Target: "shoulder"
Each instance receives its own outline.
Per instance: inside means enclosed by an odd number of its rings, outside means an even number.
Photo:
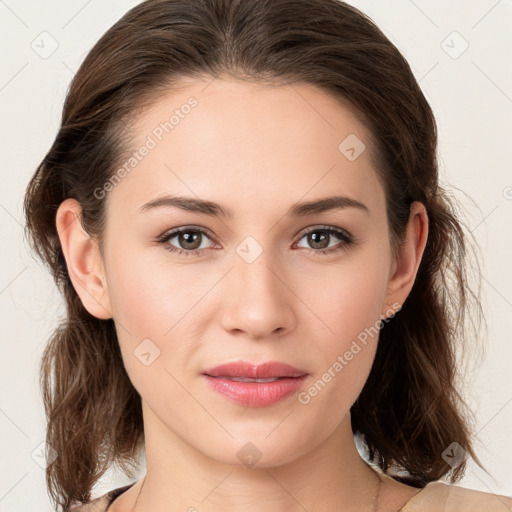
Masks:
[[[133,486],[136,483],[134,483],[112,490],[108,492],[102,496],[83,504],[77,504],[73,505],[65,510],[65,512],[106,512],[108,508],[116,498]]]
[[[438,481],[430,483],[410,499],[400,512],[503,512],[512,511],[512,497],[479,491],[445,483]]]

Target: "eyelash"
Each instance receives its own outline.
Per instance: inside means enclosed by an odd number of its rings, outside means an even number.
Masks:
[[[299,241],[309,234],[317,232],[327,233],[332,236],[332,235],[341,240],[342,243],[330,248],[324,249],[308,249],[318,256],[322,256],[340,251],[345,250],[354,243],[352,236],[341,230],[333,228],[329,226],[319,226],[300,234]],[[183,232],[188,232],[199,233],[209,238],[209,233],[200,228],[192,227],[185,227],[176,229],[163,235],[157,239],[157,243],[163,245],[165,249],[178,255],[189,256],[199,256],[204,249],[187,250],[174,247],[167,243],[171,239]]]

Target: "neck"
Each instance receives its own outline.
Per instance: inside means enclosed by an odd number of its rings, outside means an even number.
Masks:
[[[244,442],[236,442],[227,435],[224,454],[233,453],[232,460],[220,461],[193,447],[159,421],[143,401],[145,427],[146,475],[143,489],[137,502],[136,512],[180,510],[219,512],[229,510],[252,512],[263,510],[270,512],[283,512],[312,510],[353,512],[363,510],[373,510],[379,481],[375,473],[361,458],[355,445],[348,414],[325,441],[317,446],[310,447],[298,456],[278,454],[273,458],[268,456],[266,464],[246,465],[242,462],[252,460],[237,454],[241,447],[249,454],[257,457],[255,445],[248,445]],[[259,443],[262,462],[266,450],[260,439]]]

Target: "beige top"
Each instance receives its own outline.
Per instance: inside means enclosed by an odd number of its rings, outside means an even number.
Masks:
[[[479,491],[437,481],[428,484],[408,501],[399,512],[508,512],[512,511],[512,497]]]
[[[416,493],[398,512],[512,512],[512,497],[473,490],[437,481],[428,484]],[[109,507],[117,497],[134,485],[133,483],[126,486],[113,490],[101,497],[82,505],[76,506],[68,510],[72,512],[107,512]]]

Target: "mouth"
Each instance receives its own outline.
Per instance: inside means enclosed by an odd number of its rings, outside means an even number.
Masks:
[[[216,376],[205,374],[209,377],[224,379],[236,382],[260,383],[274,382],[278,380],[287,379],[294,379],[300,377],[286,377],[286,376],[267,378],[254,378],[244,377],[222,376]]]
[[[209,377],[226,379],[238,382],[272,382],[277,380],[298,378],[306,375],[308,373],[286,363],[271,361],[256,365],[252,363],[243,361],[237,361],[220,365],[206,370],[203,374]]]
[[[204,376],[206,383],[214,392],[218,393],[230,401],[246,407],[264,407],[271,406],[298,392],[308,377],[305,375],[295,377],[283,376],[263,378],[255,378],[235,376],[213,376],[206,374]]]
[[[214,391],[222,395],[230,401],[248,407],[266,407],[277,403],[295,393],[302,387],[309,373],[285,363],[272,361],[257,365],[243,361],[230,362],[207,370],[203,374],[209,387]]]

